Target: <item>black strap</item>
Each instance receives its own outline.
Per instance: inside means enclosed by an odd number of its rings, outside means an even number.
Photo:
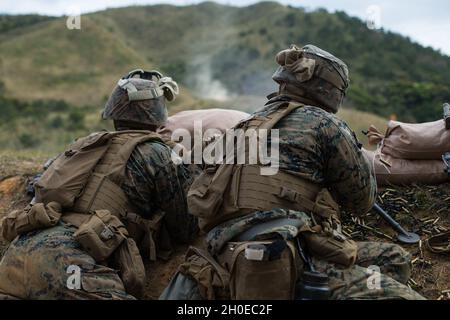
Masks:
[[[266,245],[266,249],[268,253],[268,261],[280,259],[282,252],[287,248],[287,244],[285,240],[281,239],[277,240],[276,240],[270,244]]]

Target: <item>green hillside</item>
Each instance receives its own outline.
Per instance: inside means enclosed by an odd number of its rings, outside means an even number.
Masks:
[[[131,68],[139,66],[159,68],[171,74],[187,88],[202,97],[223,99],[230,96],[267,94],[275,87],[270,77],[275,69],[274,54],[292,43],[300,44],[313,43],[336,54],[349,64],[351,72],[351,85],[347,103],[351,107],[385,116],[395,113],[403,120],[431,120],[441,115],[440,102],[450,98],[450,57],[414,43],[407,38],[389,32],[369,30],[361,20],[350,17],[342,12],[331,14],[323,10],[307,12],[303,9],[267,2],[241,8],[206,2],[199,5],[181,7],[162,5],[113,9],[82,16],[82,30],[67,30],[64,18],[25,16],[7,16],[0,19],[0,79],[8,95],[22,99],[51,98],[62,99],[77,105],[100,104],[108,94],[116,78]]]
[[[441,117],[441,102],[450,99],[450,57],[412,42],[407,38],[389,32],[368,30],[363,21],[340,12],[332,14],[324,10],[309,11],[272,2],[265,2],[246,7],[235,7],[206,2],[201,4],[181,7],[167,5],[139,6],[107,10],[81,16],[81,30],[67,30],[65,18],[32,15],[0,17],[0,148],[46,148],[50,143],[59,145],[88,130],[103,125],[98,122],[99,110],[119,77],[134,67],[157,68],[174,77],[181,84],[181,95],[170,107],[171,113],[184,109],[211,107],[233,107],[250,111],[260,106],[263,97],[276,89],[271,77],[276,67],[274,57],[277,52],[293,43],[300,45],[310,43],[317,45],[341,57],[350,67],[351,84],[345,107],[379,115],[379,121],[366,115],[367,121],[353,121],[364,128],[369,121],[379,123],[394,113],[402,121],[428,121]]]
[[[141,49],[148,59],[184,81],[189,88],[203,91],[196,86],[206,74],[211,73],[211,78],[220,80],[231,95],[265,94],[273,90],[274,85],[270,78],[276,67],[274,57],[277,52],[293,43],[300,44],[313,43],[339,56],[349,65],[351,73],[351,84],[347,104],[358,109],[377,113],[385,116],[395,113],[405,120],[430,120],[441,115],[441,101],[450,99],[450,58],[428,48],[424,48],[399,35],[382,31],[370,31],[360,19],[350,17],[342,12],[331,14],[323,10],[306,13],[303,9],[284,6],[271,2],[266,2],[243,8],[228,7],[212,3],[204,3],[198,6],[176,7],[164,5],[149,7],[134,7],[110,10],[92,15],[99,21],[109,20],[111,24],[116,26],[116,31],[126,37],[129,45]]]

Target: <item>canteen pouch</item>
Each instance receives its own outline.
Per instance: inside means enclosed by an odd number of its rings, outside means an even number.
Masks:
[[[262,245],[267,247],[274,242],[267,242],[249,241],[247,242],[229,242],[219,257],[219,261],[230,272],[230,296],[232,300],[287,300],[294,299],[295,295],[295,286],[297,279],[299,264],[300,262],[294,246],[291,242],[285,242],[286,246],[277,257],[273,259],[269,259],[261,255],[251,253],[252,246],[257,247]]]
[[[135,242],[132,238],[126,238],[120,245],[114,253],[114,262],[122,280],[127,293],[129,293],[137,298],[142,297],[145,284],[145,269],[142,258]]]
[[[117,217],[113,215],[107,210],[96,210],[91,216],[88,221],[82,224],[74,234],[74,238],[78,241],[86,252],[94,258],[97,262],[101,262],[107,259],[119,246],[128,236],[128,232],[122,222]]]
[[[51,202],[46,205],[42,203],[37,203],[27,207],[23,211],[17,210],[13,211],[4,218],[2,222],[1,229],[2,237],[6,240],[10,242],[17,236],[35,230],[47,228],[54,226],[58,223],[61,217],[61,205],[56,202]]]

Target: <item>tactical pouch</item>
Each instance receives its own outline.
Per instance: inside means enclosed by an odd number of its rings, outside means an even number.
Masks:
[[[192,213],[201,218],[211,218],[216,216],[223,203],[224,194],[232,179],[235,169],[235,165],[221,165],[217,167],[212,167],[205,169],[199,177],[194,181],[189,190],[187,198],[189,209]],[[235,208],[236,211],[239,208]]]
[[[43,203],[37,203],[24,209],[23,211],[16,210],[7,215],[2,222],[1,229],[3,238],[8,241],[12,241],[17,236],[34,230],[52,227],[58,223],[61,217],[61,205],[56,202],[51,202],[45,206]]]
[[[334,200],[328,189],[322,189],[317,195],[312,211],[317,224],[313,227],[311,231],[306,231],[301,234],[305,241],[310,254],[316,257],[342,266],[346,268],[350,267],[355,263],[357,256],[357,246],[356,242],[344,236],[341,232],[341,224],[339,218],[339,206]]]
[[[350,267],[355,263],[357,256],[357,246],[356,242],[343,236],[336,234],[328,234],[321,231],[314,233],[307,231],[301,234],[305,240],[309,253],[313,256],[326,261],[334,263],[346,268]]]
[[[145,284],[145,268],[140,253],[134,240],[130,238],[126,238],[120,245],[114,253],[114,262],[117,268],[120,272],[120,277],[123,281],[126,292],[131,294],[137,298],[143,297],[142,296]]]
[[[219,257],[219,261],[230,272],[230,297],[234,300],[286,300],[293,299],[295,295],[295,287],[300,262],[297,255],[293,244],[289,242],[277,257],[269,258],[270,255],[265,256],[263,247],[267,247],[273,243],[269,242],[248,241],[250,242],[232,242],[228,243],[223,252]]]
[[[208,252],[194,247],[190,247],[186,254],[185,262],[180,265],[179,272],[194,279],[197,282],[201,296],[205,299],[209,300],[224,299],[229,299],[229,272],[221,266]]]
[[[101,262],[107,259],[129,235],[125,227],[121,221],[107,210],[96,210],[91,216],[89,220],[80,226],[74,234],[74,238],[78,241],[86,252],[94,258],[97,262]]]

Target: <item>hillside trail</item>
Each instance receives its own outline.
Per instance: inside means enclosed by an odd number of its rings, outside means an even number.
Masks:
[[[390,187],[379,191],[378,202],[406,228],[419,234],[424,241],[431,235],[444,230],[450,230],[450,183],[439,186]],[[423,241],[419,245],[403,246],[413,255],[413,273],[412,278],[408,284],[428,299],[450,300],[450,256],[437,255],[427,251]],[[0,219],[11,210],[24,208],[32,198],[26,194],[25,189],[29,181],[39,170],[39,166],[32,161],[15,161],[6,163],[0,158]],[[160,295],[183,260],[188,245],[177,245],[169,261],[146,262],[147,280],[144,299],[157,299]],[[344,220],[344,231],[358,241],[395,241],[395,234],[390,227],[375,214],[370,212],[362,217],[349,217]],[[203,246],[203,236],[199,236],[192,245]],[[3,253],[8,244],[0,242],[0,257]]]

